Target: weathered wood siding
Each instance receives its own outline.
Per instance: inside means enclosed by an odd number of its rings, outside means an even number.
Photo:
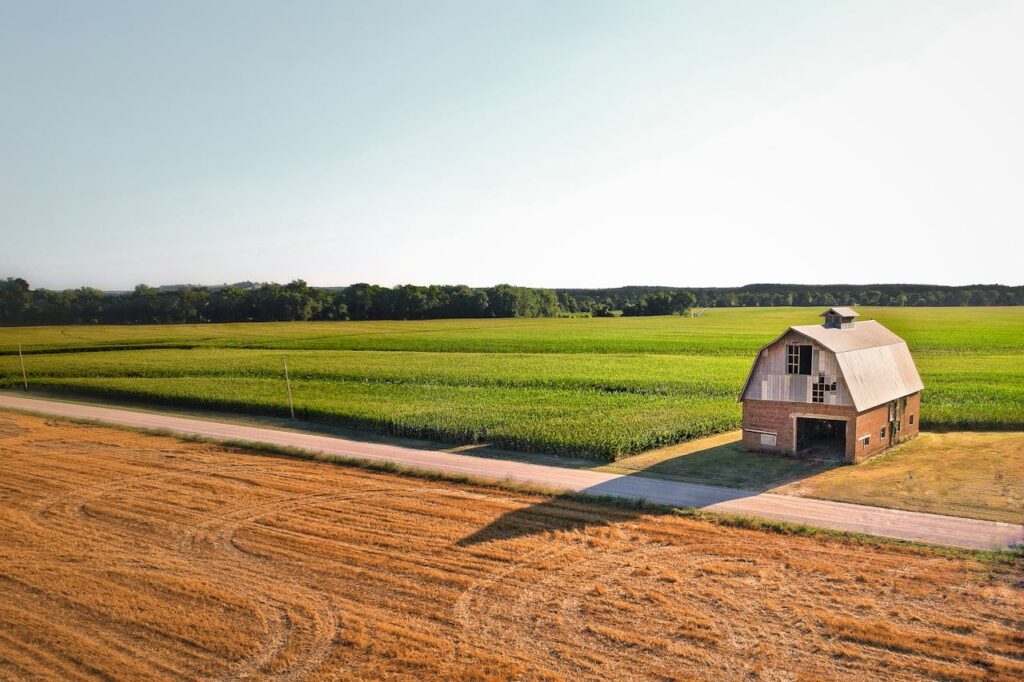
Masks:
[[[841,374],[835,354],[797,333],[790,332],[762,352],[752,374],[744,399],[812,403],[812,383],[824,374],[827,383],[837,382],[837,390],[824,392],[824,403],[812,404],[853,405],[852,399]],[[786,374],[788,344],[810,345],[812,349],[811,376]]]

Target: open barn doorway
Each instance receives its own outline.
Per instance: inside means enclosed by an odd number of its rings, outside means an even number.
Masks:
[[[846,434],[846,422],[842,420],[834,420],[797,417],[797,437],[796,448],[798,453],[804,456],[825,459],[841,459],[845,458]]]

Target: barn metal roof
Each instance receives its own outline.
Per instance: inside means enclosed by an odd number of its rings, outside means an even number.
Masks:
[[[923,390],[923,385],[907,345],[901,338],[874,320],[856,322],[846,329],[829,328],[819,325],[795,326],[771,343],[762,348],[755,361],[756,365],[765,349],[775,344],[791,331],[799,333],[834,353],[856,409],[860,412],[904,396]],[[748,385],[753,373],[753,367],[747,379]],[[748,390],[745,384],[741,397]]]
[[[843,328],[831,328],[820,325],[804,325],[791,327],[791,329],[811,338],[826,348],[836,353],[840,353],[893,344],[904,343],[901,338],[876,321],[868,320],[853,323],[853,327]]]
[[[842,317],[860,317],[859,313],[850,307],[833,307],[819,315],[823,317],[830,314],[836,314]]]

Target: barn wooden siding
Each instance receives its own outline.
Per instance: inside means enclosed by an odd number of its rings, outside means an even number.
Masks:
[[[755,366],[745,394],[745,399],[812,403],[812,386],[823,375],[827,383],[837,382],[836,391],[825,391],[823,403],[813,403],[818,404],[852,406],[853,402],[834,353],[813,342],[805,336],[791,331],[763,350]],[[811,376],[787,374],[787,348],[789,344],[812,345]]]

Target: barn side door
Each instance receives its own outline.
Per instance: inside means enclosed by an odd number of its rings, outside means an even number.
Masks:
[[[899,400],[892,400],[889,405],[888,442],[890,446],[895,445],[898,441],[898,432],[901,419]]]

